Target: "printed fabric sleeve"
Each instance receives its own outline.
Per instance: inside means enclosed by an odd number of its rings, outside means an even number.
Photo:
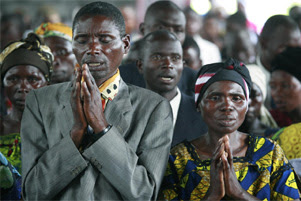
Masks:
[[[300,193],[297,186],[296,177],[295,173],[292,168],[292,167],[286,158],[280,146],[276,143],[275,142],[275,147],[273,151],[273,157],[272,172],[270,180],[271,184],[271,200],[292,200],[299,199],[300,197]]]
[[[179,175],[177,173],[175,165],[176,156],[174,156],[170,154],[167,166],[163,180],[161,185],[159,197],[160,200],[179,200],[179,197],[177,187]]]

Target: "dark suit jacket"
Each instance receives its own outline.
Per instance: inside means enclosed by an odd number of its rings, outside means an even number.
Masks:
[[[146,87],[144,79],[142,74],[140,74],[137,67],[135,63],[131,63],[129,64],[121,65],[119,68],[122,79],[127,83],[144,88]],[[196,81],[197,72],[188,67],[184,67],[183,69],[181,78],[178,84],[180,91],[190,96],[194,96],[195,81]]]
[[[207,126],[203,120],[200,113],[196,111],[195,103],[193,98],[182,93],[180,94],[182,95],[179,108],[173,136],[172,145],[173,146],[180,143],[184,140],[192,140],[207,132]]]
[[[21,123],[22,153],[22,189],[25,200],[155,200],[163,177],[168,157],[171,142],[173,128],[172,123],[172,115],[170,105],[164,98],[153,92],[134,86],[128,86],[121,79],[118,93],[114,100],[108,102],[104,114],[109,124],[114,125],[107,133],[82,152],[77,149],[69,135],[74,121],[70,103],[71,89],[70,83],[57,84],[31,91],[26,98],[26,106]]]

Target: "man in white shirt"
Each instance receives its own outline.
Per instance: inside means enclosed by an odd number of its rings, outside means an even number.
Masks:
[[[146,88],[151,90],[159,94],[167,99],[171,104],[174,120],[173,119],[174,126],[174,131],[172,145],[173,146],[185,140],[191,140],[198,137],[206,132],[207,128],[201,117],[201,114],[196,111],[194,99],[180,92],[177,86],[181,76],[183,68],[183,51],[180,42],[174,34],[165,30],[157,30],[159,31],[152,32],[146,35],[143,39],[143,50],[142,48],[140,58],[137,63],[137,66],[141,74],[143,74],[146,84]]]

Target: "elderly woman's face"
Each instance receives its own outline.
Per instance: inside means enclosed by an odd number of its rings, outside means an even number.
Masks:
[[[298,107],[300,107],[301,103],[301,84],[299,80],[290,74],[284,71],[280,70],[275,70],[271,75],[270,84],[272,97],[276,105],[276,108],[283,112],[290,112]]]
[[[11,68],[7,71],[3,79],[4,89],[8,98],[9,98],[12,103],[12,105],[18,109],[19,109],[23,110],[25,106],[25,99],[27,95],[32,89],[36,89],[47,85],[47,82],[42,72],[36,67],[28,65],[20,65]]]
[[[202,114],[202,116],[207,125],[208,125],[209,131],[217,132],[221,134],[231,133],[237,130],[244,120],[247,109],[248,102],[247,101],[243,90],[241,86],[235,82],[229,81],[217,81],[209,86],[205,92],[198,106],[198,107]]]

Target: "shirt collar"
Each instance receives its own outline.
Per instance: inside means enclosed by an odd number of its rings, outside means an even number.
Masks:
[[[99,90],[103,99],[109,100],[112,101],[117,94],[118,92],[120,80],[120,72],[118,68],[117,71],[112,77],[107,80],[102,84],[99,86]]]
[[[170,99],[170,104],[172,109],[173,117],[173,124],[175,127],[176,119],[177,121],[177,116],[180,104],[181,98],[181,93],[179,89],[177,87],[177,94],[171,101]]]

